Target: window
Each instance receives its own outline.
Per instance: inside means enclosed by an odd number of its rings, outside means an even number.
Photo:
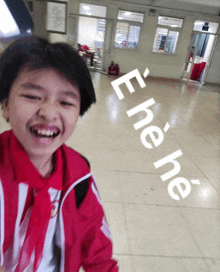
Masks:
[[[175,53],[176,48],[178,40],[180,28],[181,28],[183,23],[183,19],[159,16],[158,19],[158,26],[156,30],[156,34],[155,36],[153,48],[153,52],[158,52],[158,53],[162,52],[171,53]]]
[[[118,15],[118,20],[116,28],[115,43],[116,44],[114,44],[116,48],[122,48],[127,49],[125,48],[136,49],[138,46],[141,24],[143,23],[144,15],[145,14],[121,10],[119,10]]]
[[[193,45],[195,49],[196,46],[197,45],[197,49],[196,55],[203,58],[204,57],[207,46],[210,36],[210,34],[201,33],[200,35],[195,35],[193,38]],[[199,38],[199,41],[198,46],[197,44],[198,40]]]
[[[105,34],[106,20],[104,19],[97,19],[97,26],[95,40],[95,45],[94,45],[96,53],[97,53],[97,55],[101,56],[101,54],[100,47],[102,50],[105,36]]]
[[[158,23],[159,25],[163,25],[172,27],[176,27],[181,28],[183,23],[183,19],[174,18],[168,17],[159,16],[158,19]]]
[[[118,18],[119,20],[123,20],[134,21],[143,23],[144,16],[145,15],[141,13],[137,13],[128,11],[119,10],[118,14]]]
[[[80,3],[80,14],[92,16],[101,17],[106,17],[106,8],[105,6],[101,6],[88,4]]]

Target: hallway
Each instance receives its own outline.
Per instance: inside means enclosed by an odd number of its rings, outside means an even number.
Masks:
[[[219,103],[220,95],[217,88],[192,84],[170,83],[147,81],[147,88],[141,89],[137,83],[133,83],[136,93],[130,94],[125,86],[122,87],[125,99],[119,100],[110,83],[116,77],[92,73],[94,83],[97,95],[97,103],[79,123],[76,132],[68,143],[84,154],[90,160],[93,172],[96,179],[112,234],[114,245],[114,253],[119,262],[121,272],[212,272],[220,272],[220,248],[219,244],[220,236],[220,185],[219,181],[220,171],[220,157],[219,153],[220,141],[220,118]],[[140,139],[141,129],[135,131],[133,124],[145,117],[145,113],[128,118],[126,111],[151,98],[157,103],[152,107],[154,114],[154,118],[151,124],[163,128],[168,121],[171,127],[165,135],[164,142],[157,148],[151,150],[144,147]],[[184,153],[178,160],[181,165],[181,170],[178,176],[188,179],[199,179],[201,185],[193,185],[190,195],[183,200],[177,201],[172,199],[168,193],[167,187],[170,180],[163,182],[159,176],[171,170],[170,165],[156,169],[152,164],[179,149]]]
[[[133,83],[136,93],[130,94],[125,86],[122,88],[125,99],[119,100],[110,82],[115,80],[115,76],[106,76],[96,73],[92,73],[94,83],[97,95],[97,103],[79,123],[77,129],[68,143],[90,159],[93,172],[96,179],[112,234],[114,245],[114,253],[119,262],[121,272],[180,272],[184,271],[195,272],[220,272],[220,248],[219,244],[220,236],[220,185],[219,181],[220,171],[220,157],[219,153],[220,141],[220,114],[219,107],[220,95],[217,88],[208,86],[198,86],[192,83],[187,86],[180,83],[170,83],[147,81],[147,88],[141,89],[137,83]],[[152,107],[154,114],[152,124],[162,129],[168,121],[171,127],[165,135],[164,142],[157,148],[151,150],[144,147],[140,139],[141,129],[135,131],[133,124],[144,118],[146,114],[128,117],[126,111],[151,98],[157,103]],[[170,165],[156,169],[152,164],[179,149],[184,153],[178,160],[181,165],[181,170],[178,176],[188,179],[199,179],[201,185],[193,185],[190,195],[183,200],[177,201],[172,199],[168,193],[167,188],[169,181],[163,182],[159,176],[171,170]]]

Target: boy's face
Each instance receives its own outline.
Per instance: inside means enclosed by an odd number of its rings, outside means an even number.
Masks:
[[[21,70],[11,87],[10,91],[9,98],[4,101],[3,116],[6,120],[9,119],[11,127],[15,135],[31,159],[35,158],[44,156],[49,157],[71,136],[75,128],[80,111],[80,94],[77,86],[72,85],[69,81],[62,76],[54,69],[42,69],[30,71],[26,69]]]

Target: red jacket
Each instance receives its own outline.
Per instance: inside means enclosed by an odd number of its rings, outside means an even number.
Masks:
[[[81,45],[80,49],[82,50],[80,51],[89,51],[89,47],[86,45]]]
[[[80,154],[63,144],[61,148],[64,165],[64,178],[59,215],[58,226],[56,234],[56,243],[54,243],[54,252],[60,264],[60,272],[78,272],[81,264],[86,272],[118,272],[117,262],[112,259],[112,243],[110,238],[110,234],[96,186],[87,162]],[[13,234],[17,217],[18,199],[18,183],[14,178],[14,174],[9,157],[9,138],[11,131],[6,131],[0,135],[0,202],[1,206],[0,213],[0,257],[1,265],[3,265],[5,253],[13,241]]]

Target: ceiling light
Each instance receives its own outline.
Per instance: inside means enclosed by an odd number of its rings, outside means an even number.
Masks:
[[[126,17],[127,16],[131,15],[131,12],[125,12]]]
[[[123,20],[123,17],[118,17],[119,20]]]

